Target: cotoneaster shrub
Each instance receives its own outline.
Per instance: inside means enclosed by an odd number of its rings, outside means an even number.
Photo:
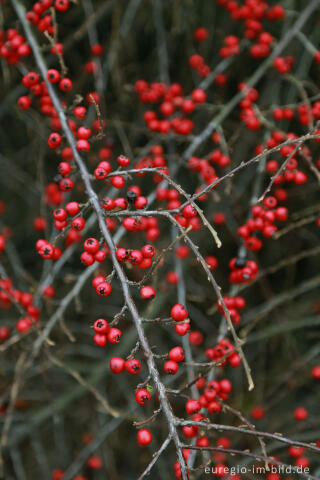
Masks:
[[[320,442],[318,415],[320,367],[319,360],[319,186],[320,180],[319,1],[278,2],[257,0],[232,0],[164,2],[160,0],[98,1],[40,0],[36,2],[1,1],[0,52],[3,80],[1,109],[0,298],[1,313],[0,350],[2,355],[0,465],[2,478],[70,480],[156,478],[264,478],[271,480],[319,477]]]

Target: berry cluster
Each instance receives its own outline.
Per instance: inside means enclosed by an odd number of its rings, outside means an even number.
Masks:
[[[212,348],[206,349],[205,353],[208,359],[211,361],[217,362],[220,366],[224,366],[228,363],[231,367],[237,368],[241,363],[241,359],[239,355],[235,350],[231,342],[228,338],[222,338],[217,345]]]
[[[238,332],[242,310],[260,301],[254,298],[240,296],[238,292],[269,272],[270,255],[263,256],[269,240],[278,237],[278,229],[295,229],[293,207],[297,198],[302,202],[304,184],[319,181],[320,158],[313,162],[314,151],[319,139],[320,102],[308,94],[314,89],[305,80],[291,80],[301,67],[295,56],[288,55],[277,36],[277,25],[269,24],[287,17],[283,6],[264,0],[216,0],[217,4],[229,13],[233,26],[231,31],[217,31],[217,69],[210,66],[210,31],[202,25],[192,31],[193,47],[183,62],[191,78],[181,82],[166,75],[167,81],[152,81],[155,77],[136,73],[126,91],[142,104],[136,113],[141,122],[133,136],[127,136],[126,125],[112,119],[104,103],[104,51],[110,48],[97,41],[100,30],[92,32],[89,18],[90,53],[81,64],[79,80],[71,58],[70,77],[64,64],[65,45],[57,41],[59,13],[69,11],[69,0],[38,0],[32,5],[22,23],[26,38],[13,28],[0,32],[0,56],[15,68],[25,93],[16,99],[20,117],[43,119],[46,153],[41,210],[32,216],[33,228],[40,238],[35,241],[39,268],[45,260],[60,261],[54,264],[47,262],[38,282],[32,277],[27,291],[14,288],[15,282],[1,271],[0,286],[0,305],[5,312],[14,306],[23,314],[16,323],[16,331],[24,334],[42,318],[51,336],[51,327],[78,294],[89,274],[93,290],[85,293],[81,315],[88,314],[90,297],[94,298],[84,334],[77,326],[75,340],[94,345],[94,369],[100,358],[121,381],[128,382],[137,405],[151,410],[153,402],[160,407],[149,417],[155,420],[159,412],[166,419],[171,440],[180,435],[195,442],[187,448],[177,447],[178,460],[174,465],[175,478],[186,480],[189,476],[187,464],[193,446],[205,449],[211,445],[230,450],[231,440],[227,437],[211,438],[207,431],[193,422],[210,422],[229,408],[226,402],[238,386],[233,368],[243,366],[251,389],[253,382]],[[280,89],[273,102],[265,102],[266,92],[260,73],[267,72],[279,82],[293,82],[302,99],[287,105],[281,103]],[[16,254],[10,250],[10,230],[1,227],[0,251],[14,274],[23,268],[12,259]],[[251,196],[247,194],[246,178],[240,188],[232,180],[241,170],[259,161]],[[296,466],[307,468],[311,462],[304,447],[289,446],[288,453]],[[226,478],[225,470],[230,458],[220,450],[212,454],[216,478]],[[136,441],[140,447],[151,445],[157,427],[139,428],[147,421],[139,423]],[[302,403],[292,410],[291,418],[303,425],[312,413]],[[253,420],[265,422],[269,408],[249,403]],[[209,231],[218,246],[216,227],[224,245],[218,252],[213,243],[201,245],[203,232]],[[211,339],[208,315],[220,316],[221,327],[216,338]],[[138,338],[131,352],[125,351],[130,321],[134,325]],[[246,72],[246,62],[235,73],[230,65],[240,65],[243,57],[254,65],[264,58],[256,73]],[[90,470],[101,470],[104,464],[99,456],[91,455],[86,462]],[[201,285],[195,267],[198,263],[216,294],[214,301],[207,284]],[[37,52],[48,56],[50,66],[43,67],[36,54],[33,62],[29,45]],[[7,342],[13,329],[7,325],[0,327],[0,342]],[[320,365],[309,368],[309,381],[319,381]],[[184,406],[170,399],[187,397],[182,414],[189,416],[185,423],[177,416]],[[63,480],[66,470],[58,468],[52,472],[52,480]],[[154,344],[145,323],[153,329],[160,344]],[[170,382],[176,383],[183,377],[180,390],[169,389]],[[242,134],[247,146],[237,157]],[[313,227],[319,211],[317,206],[311,211]],[[302,242],[314,241],[313,234],[301,236]],[[302,38],[308,52],[315,50],[307,39]],[[65,290],[69,281],[76,283],[68,295]],[[206,309],[206,299],[214,302],[213,311]],[[320,51],[313,53],[314,63],[320,63]],[[120,304],[121,312],[113,316],[112,307]],[[267,480],[279,480],[277,474],[268,473]],[[40,49],[37,38],[50,42]],[[80,374],[73,372],[72,376],[83,384]],[[230,182],[224,190],[220,185],[224,179]],[[158,307],[161,312],[159,318],[152,318]],[[137,146],[131,147],[131,138],[137,138]],[[101,316],[96,311],[109,305]],[[90,322],[93,334],[88,343]],[[241,480],[241,475],[232,475],[233,480]],[[296,254],[289,265],[301,258]],[[0,405],[0,416],[7,409]],[[87,480],[79,475],[72,480]],[[56,304],[60,309],[51,315]],[[108,123],[102,118],[108,113]]]
[[[34,2],[31,10],[26,13],[26,18],[30,23],[34,25],[42,32],[47,32],[52,36],[55,32],[55,28],[53,16],[50,10],[53,6],[57,12],[66,12],[69,8],[69,0],[54,0],[54,2],[51,0],[39,0]]]
[[[254,280],[258,273],[258,267],[257,263],[253,260],[246,259],[242,257],[233,257],[229,263],[229,267],[231,270],[229,277],[229,281],[234,284],[245,283],[249,283]],[[260,240],[255,237],[250,237],[250,250],[260,250]],[[247,243],[246,245],[247,249],[248,247]]]
[[[229,311],[230,316],[232,321],[235,325],[239,325],[241,320],[241,317],[239,311],[240,310],[246,307],[246,303],[245,299],[241,296],[237,296],[233,297],[229,296],[224,296],[223,299],[225,304]],[[217,303],[218,311],[223,314],[225,315],[224,309],[223,308],[220,302],[218,301]]]
[[[26,42],[25,37],[18,32],[18,30],[12,28],[7,30],[0,30],[0,57],[6,60],[9,65],[17,65],[23,58],[28,56],[31,54],[31,50],[29,46]]]
[[[17,320],[16,325],[16,330],[20,333],[26,332],[39,320],[40,314],[40,310],[34,303],[34,298],[31,293],[22,291],[14,287],[11,278],[0,278],[0,304],[2,309],[7,310],[11,308],[13,304],[19,304],[19,310],[24,311],[25,315]],[[7,326],[2,326],[0,329],[0,340],[4,341],[10,337],[11,329]]]

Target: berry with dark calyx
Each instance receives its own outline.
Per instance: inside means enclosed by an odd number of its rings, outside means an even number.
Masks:
[[[90,238],[86,239],[83,245],[85,251],[91,254],[95,254],[99,249],[99,242],[97,239],[93,238]]]
[[[111,284],[109,282],[105,281],[104,281],[97,286],[96,291],[99,296],[108,296],[111,294],[112,290]]]
[[[83,217],[78,217],[74,219],[73,218],[71,225],[74,230],[80,231],[84,228],[86,223]]]
[[[55,1],[54,5],[56,10],[60,12],[66,12],[69,8],[69,0],[55,0]]]
[[[48,140],[48,145],[51,149],[55,149],[59,147],[62,141],[62,138],[60,134],[56,132],[54,132],[50,134]]]
[[[111,327],[108,333],[108,339],[111,344],[115,344],[119,343],[122,335],[122,331],[117,328]]]
[[[172,375],[176,374],[178,370],[178,363],[174,361],[170,360],[168,361],[166,361],[164,365],[164,369],[165,373]]]
[[[53,215],[54,219],[60,221],[62,221],[66,219],[67,217],[67,211],[62,208],[54,210]]]
[[[65,177],[61,179],[59,183],[60,190],[64,192],[68,192],[72,190],[74,186],[74,183],[72,179],[67,177]]]
[[[143,260],[143,256],[140,250],[132,250],[129,254],[128,261],[133,265],[139,265]]]
[[[73,85],[72,81],[68,78],[64,78],[60,80],[59,85],[59,89],[64,92],[68,92],[72,89]]]
[[[103,180],[108,176],[108,172],[103,168],[101,167],[97,167],[94,172],[94,174],[95,178],[99,180]]]
[[[113,210],[115,207],[115,201],[110,197],[104,197],[101,202],[101,206],[106,210]]]
[[[119,262],[124,262],[128,260],[130,252],[127,250],[123,248],[118,248],[116,251],[116,257]]]
[[[151,399],[151,395],[149,391],[145,388],[140,388],[136,391],[135,396],[136,400],[139,405],[146,405]]]
[[[20,110],[26,110],[30,108],[31,104],[31,100],[29,96],[21,96],[17,101],[17,105]]]
[[[108,322],[104,319],[99,319],[95,321],[93,327],[95,332],[101,334],[106,334],[109,332],[110,328]]]
[[[156,253],[155,249],[152,245],[148,244],[142,247],[141,252],[143,256],[143,257],[148,258],[152,258],[155,254]]]
[[[59,82],[60,78],[60,73],[55,69],[49,69],[47,72],[47,80],[51,83],[55,83]]]
[[[139,360],[132,358],[133,359],[128,359],[125,363],[125,368],[128,373],[133,374],[137,374],[140,372],[141,368],[141,364]]]
[[[45,259],[52,259],[54,251],[54,247],[48,243],[46,243],[39,251],[40,255]]]
[[[103,169],[109,174],[112,170],[111,164],[108,161],[104,160],[98,163],[97,168],[101,168]]]

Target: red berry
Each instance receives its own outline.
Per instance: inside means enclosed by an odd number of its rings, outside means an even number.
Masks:
[[[94,470],[98,470],[102,468],[102,462],[101,458],[95,455],[93,455],[88,458],[87,463],[88,467]],[[55,0],[57,1],[59,0]]]
[[[193,34],[194,38],[197,42],[201,42],[207,39],[209,35],[209,31],[206,28],[202,27],[198,27],[194,32]]]
[[[177,346],[177,347],[172,348],[169,353],[169,359],[173,361],[178,363],[184,360],[185,359],[185,355],[184,351],[182,347]]]
[[[188,312],[183,305],[179,304],[176,304],[172,307],[171,312],[171,317],[175,320],[179,322],[184,321],[188,316]]]
[[[156,292],[154,288],[150,286],[145,286],[141,288],[140,292],[141,298],[146,299],[152,299],[156,296]]]
[[[101,283],[100,282],[96,289],[97,294],[100,296],[108,296],[111,294],[112,290],[111,284],[109,282],[105,281]]]
[[[62,91],[67,92],[71,90],[73,86],[72,81],[68,78],[64,78],[60,80],[59,85],[59,89]]]
[[[83,245],[85,251],[91,254],[95,254],[99,249],[99,242],[97,239],[93,238],[90,238],[86,239]]]
[[[145,405],[150,402],[151,396],[151,395],[149,391],[145,388],[141,388],[137,390],[135,396],[136,400],[139,405]]]
[[[78,217],[74,219],[73,218],[71,225],[74,230],[80,231],[84,228],[86,223],[84,219],[82,217]]]
[[[194,399],[189,399],[191,400],[188,400],[185,406],[186,412],[191,415],[197,413],[201,410],[201,406],[198,400]]]
[[[149,445],[152,441],[152,436],[151,432],[147,429],[142,429],[138,431],[137,437],[137,441],[139,445],[140,446],[144,446]]]
[[[30,97],[26,96],[21,96],[17,101],[17,105],[20,110],[27,110],[31,105],[31,101]]]
[[[299,421],[303,421],[304,420],[308,417],[308,413],[306,409],[303,407],[299,407],[294,410],[294,418]]]
[[[48,145],[51,149],[55,149],[59,147],[62,141],[62,138],[60,134],[56,132],[54,132],[50,134],[48,140]]]
[[[178,335],[183,336],[189,331],[191,327],[190,328],[190,323],[180,323],[176,325],[175,326],[175,330]]]
[[[222,408],[221,404],[216,401],[213,401],[209,403],[207,408],[209,413],[214,414],[218,413],[220,412]]]
[[[118,175],[111,178],[111,180],[112,186],[118,189],[122,189],[125,185],[126,180],[125,179],[123,176]]]
[[[315,379],[320,379],[320,365],[317,365],[313,367],[311,371],[311,376]]]
[[[116,251],[116,257],[119,262],[126,262],[124,261],[128,260],[129,255],[129,251],[123,248],[118,248]]]
[[[121,155],[117,157],[117,162],[120,166],[125,167],[126,167],[130,164],[130,160],[125,156],[123,155]]]
[[[133,374],[137,374],[140,372],[141,368],[141,364],[139,360],[132,358],[133,359],[128,359],[125,363],[125,368],[128,373]]]
[[[110,197],[104,197],[101,202],[102,207],[106,210],[113,210],[115,207],[115,201]]]
[[[55,83],[59,82],[60,78],[60,73],[55,69],[49,69],[47,72],[46,77],[47,75],[47,80],[51,83]]]
[[[80,212],[80,208],[78,202],[73,201],[68,203],[65,208],[67,212],[70,216],[73,216]]]
[[[197,213],[196,209],[191,205],[190,204],[186,206],[185,206],[182,211],[182,215],[186,218],[191,218],[196,217]]]
[[[84,265],[89,266],[93,265],[95,261],[93,255],[92,255],[86,251],[84,251],[81,255],[80,257],[81,261]]]
[[[140,250],[132,250],[129,254],[128,261],[133,265],[138,265],[142,262],[143,258],[143,256]]]
[[[96,333],[93,338],[93,339],[97,346],[102,347],[104,347],[107,343],[107,336],[105,334],[97,333]]]
[[[110,328],[108,322],[104,319],[100,319],[96,320],[93,327],[95,332],[101,334],[106,334],[109,332]]]
[[[109,363],[110,369],[112,373],[117,374],[121,373],[124,369],[125,364],[125,360],[119,357],[114,357],[112,358],[111,358]]]
[[[166,361],[164,365],[164,369],[165,373],[172,375],[176,374],[178,370],[178,363],[174,361],[170,360],[168,361]]]
[[[191,94],[192,98],[195,103],[203,103],[207,101],[207,97],[205,91],[199,88],[194,90],[193,90]]]
[[[111,344],[116,344],[120,342],[120,339],[122,335],[121,329],[120,331],[118,328],[110,328],[110,329],[108,333],[108,339]]]
[[[152,258],[155,254],[156,253],[155,249],[152,245],[148,244],[143,247],[142,246],[141,252],[143,256],[143,257],[148,258]]]
[[[54,5],[56,10],[58,10],[60,12],[64,12],[68,10],[69,8],[69,0],[55,0],[55,4]]]

